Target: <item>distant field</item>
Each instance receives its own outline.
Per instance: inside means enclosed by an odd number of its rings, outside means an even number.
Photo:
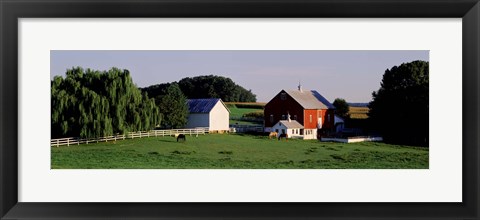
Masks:
[[[230,111],[230,122],[229,122],[232,126],[233,124],[244,125],[260,125],[264,124],[262,123],[263,122],[242,120],[241,118],[244,114],[254,112],[263,112],[263,108],[266,103],[242,102],[227,102],[224,104],[226,104]]]
[[[246,113],[261,111],[264,111],[260,109],[248,108],[229,108],[230,112],[230,116],[233,117],[241,117]]]
[[[370,169],[383,168],[387,169],[406,168],[425,169],[429,168],[429,152],[427,148],[400,146],[381,143],[363,143],[349,144],[320,142],[316,140],[291,140],[285,141],[271,140],[266,137],[235,134],[209,134],[196,137],[187,135],[187,142],[179,143],[172,137],[159,137],[141,138],[112,142],[56,148],[51,147],[51,168],[56,169],[179,169],[185,168],[194,169],[271,169],[275,168],[296,169],[343,169],[347,168],[358,169]]]
[[[235,104],[248,105],[263,106],[264,106],[268,103],[258,102],[225,102],[225,104],[232,104],[237,105]]]
[[[369,108],[367,107],[349,107],[349,110],[350,118],[355,119],[364,119],[368,118],[367,112],[368,114]]]

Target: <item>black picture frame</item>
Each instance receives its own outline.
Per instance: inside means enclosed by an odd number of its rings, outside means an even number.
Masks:
[[[133,0],[102,1],[86,0],[0,0],[0,24],[1,29],[0,50],[0,84],[0,219],[7,219],[148,219],[185,219],[190,218],[217,219],[384,219],[479,219],[479,148],[478,144],[479,124],[479,99],[480,5],[477,0],[289,0],[150,0],[137,1]],[[274,18],[317,17],[426,18],[440,18],[451,17],[462,18],[463,70],[462,80],[463,122],[463,202],[459,203],[22,203],[18,202],[18,132],[18,18],[79,18],[162,17],[210,17],[215,18],[238,17],[269,17]]]

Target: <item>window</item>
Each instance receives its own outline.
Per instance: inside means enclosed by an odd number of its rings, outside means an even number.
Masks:
[[[282,134],[285,134],[285,129],[282,129]]]
[[[303,135],[304,133],[304,129],[300,129],[300,135]]]
[[[278,133],[279,130],[278,129],[274,129],[276,130],[274,131]]]
[[[270,117],[270,123],[273,123],[274,119],[273,114],[271,114]]]
[[[281,101],[282,100],[286,100],[286,92],[285,94],[284,92],[280,94]]]
[[[314,120],[311,118],[313,118],[312,115],[309,115],[310,123]]]

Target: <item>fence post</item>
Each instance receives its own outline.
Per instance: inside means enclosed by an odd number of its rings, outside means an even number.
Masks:
[[[59,146],[59,140],[57,138],[57,149]]]
[[[67,146],[69,146],[69,141],[70,139],[68,137],[67,142]]]

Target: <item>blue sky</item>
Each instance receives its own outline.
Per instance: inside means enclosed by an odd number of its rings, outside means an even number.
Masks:
[[[369,102],[372,98],[371,93],[379,89],[382,76],[385,70],[402,63],[417,60],[429,61],[429,51],[389,51],[385,50],[377,51],[312,51],[308,50],[296,51],[292,50],[262,51],[233,50],[229,51],[188,51],[184,50],[166,51],[107,51],[103,50],[93,51],[81,50],[72,51],[51,51],[51,78],[56,75],[64,75],[67,69],[77,66],[99,70],[107,70],[113,67],[129,70],[134,81],[140,88],[156,84],[177,81],[185,77],[190,77],[202,75],[218,75],[231,78],[233,81],[256,94],[259,102],[267,102],[282,89],[296,89],[300,81],[304,89],[316,90],[332,102],[336,98],[343,98],[350,102]]]

